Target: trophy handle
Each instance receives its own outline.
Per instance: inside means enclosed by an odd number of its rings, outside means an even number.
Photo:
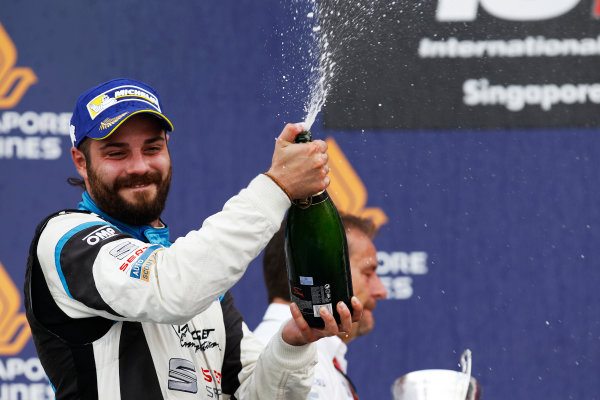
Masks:
[[[466,374],[469,378],[471,377],[472,359],[472,355],[470,349],[467,349],[462,353],[460,363],[462,369],[462,373]]]

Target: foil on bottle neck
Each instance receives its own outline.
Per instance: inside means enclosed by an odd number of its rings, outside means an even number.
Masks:
[[[314,205],[316,205],[326,201],[329,196],[325,189],[322,191],[317,193],[305,199],[294,199],[293,204],[301,209],[306,209]]]

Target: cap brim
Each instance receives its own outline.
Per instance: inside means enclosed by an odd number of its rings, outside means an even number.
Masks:
[[[88,132],[87,137],[97,140],[101,140],[105,139],[111,135],[125,122],[134,115],[144,113],[150,114],[154,115],[161,120],[164,124],[166,131],[173,131],[173,125],[169,119],[161,113],[154,110],[148,109],[142,109],[131,112],[121,118],[117,121],[115,121],[115,125],[108,128],[102,129],[102,124],[104,124],[106,120],[100,122],[94,127],[92,131]],[[112,118],[118,118],[118,116]]]

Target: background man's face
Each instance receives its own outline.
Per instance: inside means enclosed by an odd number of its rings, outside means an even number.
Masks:
[[[362,232],[356,229],[350,229],[347,233],[348,244],[354,294],[362,303],[364,307],[362,317],[360,322],[353,324],[353,326],[350,338],[367,334],[373,329],[374,323],[373,310],[376,305],[376,301],[380,299],[384,299],[387,295],[386,289],[376,273],[378,262],[376,256],[376,250],[374,245],[370,238]]]
[[[167,137],[159,121],[153,116],[146,114],[139,114],[130,118],[109,137],[102,140],[90,140],[90,156],[86,166],[87,175],[84,179],[91,196],[101,210],[121,221],[136,225],[142,225],[157,221],[164,208],[171,180],[171,162],[167,146]]]

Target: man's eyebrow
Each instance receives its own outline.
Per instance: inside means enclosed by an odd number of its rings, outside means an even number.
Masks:
[[[107,142],[100,147],[100,150],[105,150],[112,147],[120,148],[124,148],[128,147],[128,144],[123,142]]]
[[[164,136],[161,136],[163,135],[148,139],[143,143],[148,144],[153,143],[159,141],[164,141],[166,140]]]
[[[125,142],[108,142],[103,144],[100,148],[100,150],[105,150],[112,147],[119,148],[124,148],[129,147],[129,144]],[[158,136],[151,138],[144,141],[144,144],[149,144],[154,143],[160,141],[166,141],[165,137],[163,136]]]

